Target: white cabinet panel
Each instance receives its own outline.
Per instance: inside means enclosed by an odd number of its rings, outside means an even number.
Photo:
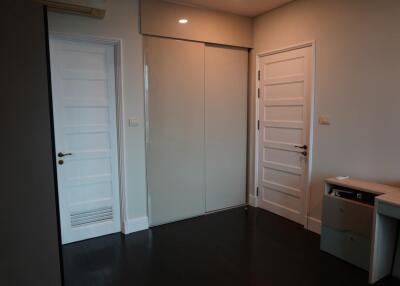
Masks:
[[[216,46],[206,46],[200,43],[153,37],[146,37],[146,61],[148,73],[148,124],[147,161],[150,217],[151,225],[158,225],[203,214],[207,211],[212,211],[240,205],[246,203],[246,151],[248,52],[244,49]]]
[[[204,44],[170,39],[151,37],[146,37],[146,63],[148,67],[148,123],[147,161],[150,225],[157,225],[203,214],[205,210],[204,143]]]
[[[205,139],[206,161],[206,210],[211,211],[244,204],[246,200],[246,160],[247,102],[248,53],[246,49],[242,49],[210,45],[205,47],[205,127],[206,135]]]

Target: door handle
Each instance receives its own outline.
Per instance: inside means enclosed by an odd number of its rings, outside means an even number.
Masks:
[[[59,152],[58,155],[58,157],[62,158],[60,157],[70,156],[73,154],[71,153],[65,153]]]
[[[301,145],[303,146],[299,145],[294,145],[295,149],[296,148],[307,150],[307,145]]]

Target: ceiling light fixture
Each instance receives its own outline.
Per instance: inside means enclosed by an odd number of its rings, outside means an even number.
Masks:
[[[181,24],[184,24],[188,23],[188,20],[184,18],[180,19],[177,21]]]

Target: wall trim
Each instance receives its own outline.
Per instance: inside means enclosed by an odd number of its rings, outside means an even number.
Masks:
[[[135,232],[148,229],[149,227],[148,217],[146,216],[142,216],[144,217],[140,217],[126,220],[124,223],[124,228],[123,226],[122,232],[126,235]]]
[[[257,196],[249,194],[248,199],[248,204],[253,207],[258,207],[258,203]]]
[[[78,34],[59,32],[53,32],[49,31],[49,38],[80,41],[92,43],[105,44],[111,45],[114,47],[115,63],[115,94],[116,98],[117,128],[118,161],[119,192],[120,202],[120,211],[121,231],[125,229],[125,223],[128,217],[127,195],[126,191],[127,189],[125,176],[126,172],[125,153],[125,113],[123,87],[123,64],[122,60],[123,52],[122,48],[123,44],[122,39],[117,38],[99,37],[95,36]]]
[[[105,37],[101,37],[83,34],[69,33],[61,32],[49,31],[49,35],[54,38],[68,40],[82,41],[96,43],[115,45],[121,44],[122,47],[122,39],[118,38]]]
[[[305,226],[306,229],[320,235],[321,233],[321,220],[312,217],[308,217],[307,220],[307,226]]]
[[[304,42],[280,48],[258,53],[256,55],[256,68],[255,72],[256,82],[254,94],[256,100],[255,135],[255,162],[254,183],[255,181],[254,190],[254,194],[256,194],[259,186],[259,138],[259,134],[260,132],[257,127],[257,122],[259,119],[259,104],[260,100],[258,97],[258,89],[260,86],[260,82],[258,79],[258,72],[260,69],[260,61],[261,57],[303,48],[307,47],[311,47],[312,52],[311,59],[312,60],[311,67],[311,85],[310,89],[311,93],[310,103],[309,150],[309,155],[306,186],[305,193],[303,213],[305,217],[303,226],[308,229],[309,219],[306,218],[309,217],[310,209],[309,211],[310,201],[312,167],[314,148],[314,133],[315,125],[314,127],[315,113],[315,101],[316,91],[315,93],[316,83],[315,79],[316,75],[316,43],[315,39],[310,41]],[[258,197],[255,196],[256,203],[258,206]],[[250,195],[249,197],[249,205],[250,203]]]
[[[311,40],[313,41],[309,41],[291,45],[280,48],[267,51],[258,53],[255,55],[259,58],[261,57],[275,54],[289,51],[303,48],[315,46],[315,40]]]

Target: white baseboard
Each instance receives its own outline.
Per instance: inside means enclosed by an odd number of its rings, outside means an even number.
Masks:
[[[128,219],[124,224],[124,228],[122,232],[126,235],[131,233],[147,229],[149,228],[148,216],[144,216],[142,217],[135,218],[131,219]]]
[[[257,197],[253,195],[249,195],[248,198],[248,203],[249,205],[254,207],[258,207],[257,198]]]
[[[320,234],[321,234],[321,220],[312,217],[308,217],[307,229],[315,233]]]

